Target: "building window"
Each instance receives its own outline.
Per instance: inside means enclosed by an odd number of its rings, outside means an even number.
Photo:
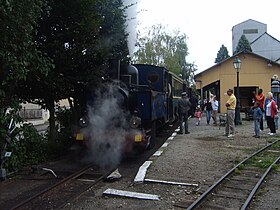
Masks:
[[[243,34],[254,34],[258,33],[258,29],[244,29],[243,32]]]

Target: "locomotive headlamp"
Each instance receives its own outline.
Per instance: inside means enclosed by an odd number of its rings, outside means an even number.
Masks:
[[[86,127],[87,126],[87,122],[85,118],[80,118],[79,121],[79,125],[82,127]]]
[[[139,128],[139,127],[141,124],[141,118],[140,118],[137,116],[133,115],[132,118],[131,118],[129,123],[130,127],[134,129]]]

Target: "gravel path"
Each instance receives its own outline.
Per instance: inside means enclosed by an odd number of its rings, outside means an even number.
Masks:
[[[180,181],[199,184],[199,187],[191,187],[178,185],[168,185],[149,183],[137,184],[133,184],[133,180],[137,170],[127,169],[130,173],[125,172],[126,176],[119,181],[111,183],[101,183],[98,190],[91,190],[75,202],[69,204],[65,209],[165,209],[181,209],[175,205],[181,202],[189,203],[195,199],[226,172],[238,162],[274,138],[267,135],[268,130],[265,130],[260,139],[253,138],[253,123],[245,121],[242,125],[237,127],[237,134],[233,139],[229,139],[223,135],[224,131],[224,127],[219,128],[219,126],[207,125],[203,123],[199,126],[195,126],[195,119],[190,119],[189,126],[191,134],[185,135],[178,135],[173,139],[160,157],[153,157],[149,159],[154,161],[148,170],[146,178],[171,181]],[[151,201],[102,196],[103,191],[109,188],[138,192],[154,194],[161,196],[161,201]]]

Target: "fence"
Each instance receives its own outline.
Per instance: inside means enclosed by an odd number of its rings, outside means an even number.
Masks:
[[[43,117],[43,113],[42,109],[28,109],[24,108],[20,110],[19,114],[21,118],[26,119],[42,119]]]

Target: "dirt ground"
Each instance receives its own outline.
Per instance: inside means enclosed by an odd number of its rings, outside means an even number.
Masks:
[[[147,151],[139,157],[130,158],[122,163],[119,170],[124,177],[118,181],[112,182],[102,182],[92,188],[76,199],[70,202],[64,209],[178,209],[185,208],[226,172],[238,162],[261,147],[277,138],[268,136],[268,130],[263,131],[261,139],[253,138],[253,122],[244,120],[242,125],[237,127],[237,134],[233,139],[229,139],[224,135],[224,127],[206,125],[204,118],[200,126],[195,126],[195,119],[191,119],[189,123],[189,130],[191,133],[187,135],[178,135],[172,140],[168,140],[168,147],[161,149],[163,151],[162,155],[158,157],[152,156],[148,159],[153,162],[147,171],[146,178],[153,179],[198,184],[198,187],[193,187],[178,185],[169,185],[150,183],[135,184],[133,181],[139,166],[155,151]],[[20,201],[29,197],[56,181],[49,173],[47,177],[29,177],[28,173],[19,175],[0,184],[0,209],[9,209]],[[279,187],[280,169],[277,173],[272,174],[252,204],[250,209],[280,209],[280,194]],[[141,200],[128,198],[103,196],[103,192],[109,188],[144,193],[154,194],[160,196],[160,201]],[[68,160],[63,162],[45,165],[57,172],[61,171],[60,176],[67,176],[77,168],[81,167],[79,163],[72,160]],[[167,139],[176,128],[170,126],[169,131],[161,133],[160,141],[163,138]]]
[[[124,176],[121,180],[111,183],[103,183],[87,192],[79,198],[68,204],[64,209],[163,209],[181,209],[177,205],[187,204],[193,201],[211,185],[238,162],[264,145],[276,138],[267,136],[268,130],[263,131],[259,139],[254,138],[253,125],[252,121],[243,121],[243,124],[236,128],[237,132],[236,136],[232,139],[227,138],[224,134],[224,127],[206,125],[204,118],[201,126],[195,126],[195,119],[191,119],[189,123],[189,130],[192,134],[184,135],[177,135],[170,143],[161,156],[157,157],[151,157],[152,163],[147,172],[146,178],[170,181],[176,181],[199,184],[199,187],[193,187],[178,185],[167,185],[150,183],[134,184],[133,180],[138,170],[127,167],[121,167],[120,171]],[[142,200],[103,196],[102,193],[108,188],[160,195],[160,201]],[[261,206],[257,209],[279,209],[279,201],[277,205],[272,201],[266,206]],[[273,193],[274,198],[280,197],[279,184],[276,189],[269,191],[264,200],[270,197],[269,193]]]

